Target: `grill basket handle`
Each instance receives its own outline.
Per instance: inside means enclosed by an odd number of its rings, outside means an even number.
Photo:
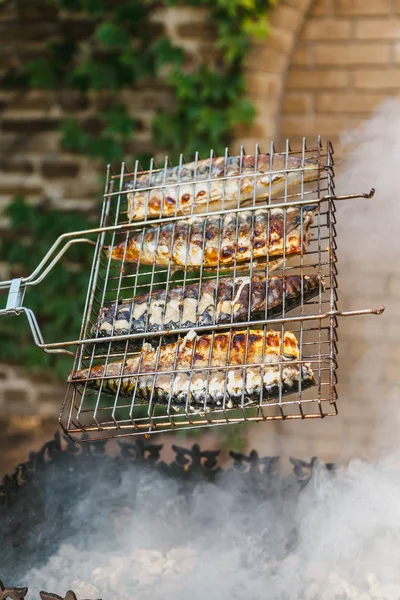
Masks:
[[[45,343],[37,320],[33,311],[23,305],[24,296],[27,287],[38,285],[47,275],[59,261],[71,246],[77,243],[87,243],[93,245],[97,243],[88,238],[74,237],[78,234],[74,233],[72,234],[64,234],[58,238],[46,254],[38,266],[28,277],[22,278],[16,278],[0,282],[0,289],[9,290],[6,306],[4,309],[0,309],[0,316],[3,315],[15,316],[24,313],[30,326],[35,344],[46,352],[51,353],[73,355],[73,352],[60,348],[51,348]],[[56,250],[65,240],[64,246],[55,254]],[[89,230],[82,233],[87,233],[92,232]]]

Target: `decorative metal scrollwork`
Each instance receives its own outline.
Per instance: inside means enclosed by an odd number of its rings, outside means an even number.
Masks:
[[[4,582],[0,581],[0,600],[24,600],[28,592],[28,588],[26,587],[21,588],[13,587],[4,587],[3,583]],[[64,597],[58,595],[53,593],[49,593],[42,590],[39,595],[41,600],[78,600],[76,594],[71,590],[69,590]]]
[[[76,595],[72,590],[68,590],[64,598],[56,594],[44,592],[44,591],[40,592],[40,596],[41,600],[78,600]]]
[[[28,587],[19,588],[15,587],[9,587],[7,588],[4,586],[2,581],[0,581],[0,600],[4,600],[8,599],[13,600],[23,600],[28,592]]]

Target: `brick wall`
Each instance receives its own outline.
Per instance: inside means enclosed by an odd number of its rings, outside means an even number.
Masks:
[[[280,121],[280,136],[295,138],[304,134],[330,136],[335,143],[340,132],[363,121],[379,103],[390,94],[397,94],[400,82],[400,3],[388,0],[316,0],[305,20],[287,74]]]
[[[35,90],[25,93],[18,90],[0,90],[0,213],[15,193],[23,193],[32,201],[39,201],[46,197],[57,207],[71,209],[89,208],[101,193],[98,175],[106,167],[102,164],[95,165],[87,159],[77,157],[60,149],[60,134],[57,129],[62,119],[72,117],[86,124],[89,130],[96,130],[98,109],[106,107],[110,98],[107,93],[90,101],[70,91],[58,91],[51,93]],[[84,19],[66,14],[56,21],[54,12],[48,3],[38,0],[25,3],[10,1],[0,8],[0,33],[2,46],[1,69],[44,55],[44,47],[50,41],[55,41],[62,31],[67,31],[78,39],[84,39],[92,29]],[[206,56],[210,56],[210,45],[212,41],[212,28],[206,26],[207,15],[205,10],[181,7],[155,11],[152,15],[152,27],[159,32],[166,31],[173,42],[177,42],[185,48],[187,64],[196,64]],[[151,138],[151,124],[154,114],[173,105],[174,98],[162,83],[146,82],[134,89],[122,92],[122,98],[138,124],[128,151],[133,155],[152,151]],[[0,226],[8,226],[3,216],[0,221]]]
[[[242,141],[249,148],[253,143],[288,137],[294,142],[304,134],[330,136],[336,143],[342,130],[368,118],[372,110],[383,98],[396,93],[400,82],[400,2],[393,0],[281,0],[271,17],[272,32],[269,40],[255,43],[246,65],[246,73],[249,95],[256,105],[258,114],[254,127],[238,133],[237,145]],[[385,402],[384,395],[396,382],[398,366],[396,344],[399,330],[391,315],[400,316],[399,261],[384,264],[353,253],[348,244],[340,256],[340,268],[344,276],[341,292],[342,308],[370,307],[385,302],[391,310],[380,318],[367,317],[344,321],[340,324],[339,417],[318,421],[281,423],[255,426],[249,430],[250,445],[258,447],[261,452],[308,457],[316,454],[329,461],[365,454],[378,422],[384,414]],[[55,127],[62,115],[71,114],[91,119],[97,110],[94,105],[80,106],[72,95],[50,95],[35,91],[28,96],[0,92],[1,118],[0,156],[0,205],[4,206],[17,188],[26,189],[33,200],[48,196],[57,204],[72,207],[92,202],[93,197],[99,194],[96,169],[70,155],[60,152]],[[6,367],[0,393],[0,417],[30,407],[29,414],[55,417],[63,392],[57,388],[53,394],[55,402],[51,402],[51,382],[31,384],[20,372]],[[205,35],[205,13],[195,9],[170,9],[155,16],[155,21],[183,41],[192,58],[210,55],[210,38]],[[149,123],[155,111],[173,101],[167,91],[149,86],[134,91],[129,97],[133,112],[140,115],[141,129],[134,142],[147,149],[150,143]],[[17,33],[10,35],[10,23],[17,19],[9,4],[0,10],[0,34],[9,60],[22,52]],[[22,48],[29,53],[40,51],[45,24],[41,16],[36,24],[32,16],[28,39]],[[338,229],[343,239],[352,239],[356,217],[343,219]],[[386,336],[390,340],[383,351],[377,352],[376,340]],[[29,388],[25,406],[18,401],[18,393]],[[364,227],[370,232],[375,224],[373,215]]]
[[[13,195],[22,194],[31,202],[39,203],[46,199],[60,209],[83,210],[100,205],[102,191],[99,176],[106,167],[60,149],[60,134],[57,129],[62,119],[72,117],[86,123],[90,130],[96,128],[98,109],[107,105],[108,97],[106,93],[92,100],[87,100],[70,91],[48,92],[35,89],[26,94],[20,90],[0,90],[0,234],[9,226],[3,212]],[[50,41],[55,41],[63,30],[78,38],[84,38],[91,32],[91,25],[80,17],[65,13],[57,20],[50,3],[39,0],[24,2],[11,0],[0,4],[0,29],[1,49],[0,72],[21,62],[43,56],[45,45]],[[37,428],[31,444],[37,447],[48,433],[48,429],[41,429],[41,423],[52,419],[55,428],[60,405],[65,393],[65,385],[38,376],[29,377],[20,369],[0,364],[0,448],[5,439],[5,431],[15,434],[23,431],[34,424]],[[165,31],[172,40],[185,49],[187,66],[195,66],[206,57],[210,60],[216,56],[212,46],[213,30],[205,10],[192,7],[156,9],[151,16],[152,28],[161,33]],[[122,98],[138,124],[129,149],[131,154],[152,152],[151,125],[154,114],[173,105],[173,95],[162,83],[146,82],[130,90],[122,92]],[[8,267],[0,258],[0,279],[7,279],[9,275]],[[5,296],[0,294],[0,306],[5,305]],[[27,457],[25,448],[19,460]]]

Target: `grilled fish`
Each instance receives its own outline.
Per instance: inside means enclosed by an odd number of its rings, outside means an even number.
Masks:
[[[282,256],[284,252],[288,256],[299,253],[307,247],[309,229],[317,206],[291,207],[286,208],[260,209],[253,212],[228,213],[221,216],[197,217],[135,231],[128,239],[108,249],[106,254],[114,259],[146,265],[168,266],[170,262],[176,265],[194,269],[203,268],[232,268],[235,263],[248,263],[251,257],[256,260],[263,259],[269,261]],[[272,260],[270,265],[276,269],[277,263]]]
[[[314,375],[309,363],[295,364],[299,357],[298,341],[292,332],[286,332],[282,338],[281,332],[271,331],[248,330],[199,336],[192,330],[180,341],[150,350],[146,347],[139,355],[129,359],[70,373],[69,381],[76,384],[85,383],[89,388],[100,389],[107,394],[119,393],[120,396],[134,398],[136,402],[155,402],[163,404],[170,403],[176,407],[188,405],[192,410],[217,407],[224,404],[228,408],[243,404],[247,405],[277,398],[282,394],[286,394],[315,385]],[[247,363],[260,366],[244,367]]]
[[[160,218],[164,216],[171,216],[214,211],[238,207],[238,197],[241,204],[262,198],[273,196],[285,190],[285,186],[291,186],[317,178],[320,165],[317,161],[312,159],[304,160],[283,154],[259,154],[258,156],[250,155],[213,158],[187,164],[138,176],[135,181],[128,182],[124,187],[127,192],[129,221],[141,220],[147,217]]]
[[[211,279],[198,283],[172,288],[168,291],[160,289],[150,293],[144,293],[135,297],[132,301],[118,302],[102,308],[97,321],[92,328],[92,338],[143,332],[151,332],[183,328],[204,327],[209,325],[259,319],[265,317],[267,304],[269,318],[282,315],[284,304],[286,312],[295,308],[301,303],[317,295],[320,290],[324,290],[324,281],[319,275],[291,276],[272,276],[267,279],[265,275],[253,275],[253,278],[246,277]]]

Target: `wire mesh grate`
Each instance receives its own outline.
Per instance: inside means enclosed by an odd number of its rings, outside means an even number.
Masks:
[[[257,421],[314,418],[336,415],[336,339],[337,285],[333,152],[330,142],[320,141],[308,149],[305,138],[300,149],[292,150],[287,141],[285,151],[277,154],[272,144],[265,154],[256,147],[253,153],[217,158],[213,156],[187,164],[182,157],[174,170],[167,160],[161,169],[153,162],[145,173],[137,162],[131,171],[123,164],[118,175],[109,170],[82,327],[66,396],[60,420],[66,432],[75,439],[111,437]]]

